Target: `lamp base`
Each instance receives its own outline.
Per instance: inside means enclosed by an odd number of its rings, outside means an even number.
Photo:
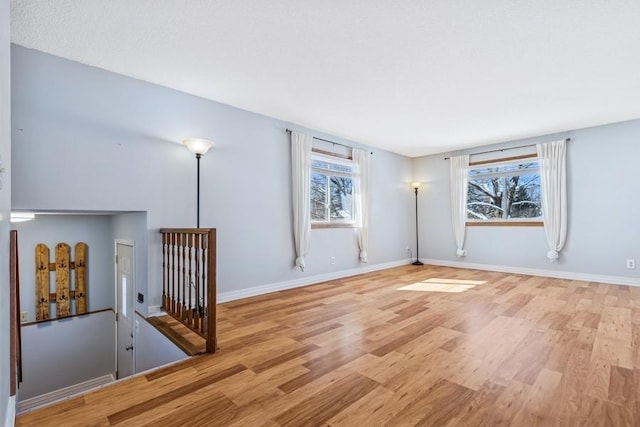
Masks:
[[[424,265],[420,260],[416,260],[416,261],[411,264],[413,265],[420,266]]]

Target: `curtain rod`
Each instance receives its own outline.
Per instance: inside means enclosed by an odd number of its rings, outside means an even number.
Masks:
[[[352,149],[355,147],[350,146],[340,143],[321,138],[313,136],[313,139],[319,140],[325,142],[335,145],[338,145],[347,148]],[[292,130],[287,128],[287,129],[284,130],[289,134],[293,133],[292,132]],[[370,152],[371,155],[373,155],[373,152]]]
[[[490,150],[482,152],[474,153],[470,153],[470,155],[475,155],[486,154],[496,152],[501,152],[515,149],[531,147],[537,145],[535,144],[527,144],[529,145],[525,145],[516,147],[511,147],[507,148]],[[565,138],[566,143],[567,142],[571,142],[571,138]],[[449,157],[444,157],[444,160],[448,160],[451,158]]]

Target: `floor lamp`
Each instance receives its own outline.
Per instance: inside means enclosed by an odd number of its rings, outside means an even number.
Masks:
[[[419,266],[424,265],[419,259],[418,236],[418,191],[421,184],[420,182],[413,182],[412,187],[414,188],[415,196],[415,214],[416,228],[415,226],[416,232],[416,261],[411,264]]]
[[[188,138],[184,140],[183,139],[182,144],[186,146],[188,150],[196,156],[197,162],[197,228],[200,228],[200,160],[203,155],[206,154],[213,144],[211,141],[199,138]]]

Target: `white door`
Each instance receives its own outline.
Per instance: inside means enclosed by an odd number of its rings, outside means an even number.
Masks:
[[[133,324],[134,323],[133,300],[133,281],[134,277],[133,270],[133,245],[116,242],[116,274],[117,312],[116,316],[117,336],[117,378],[123,378],[132,375],[134,371]]]

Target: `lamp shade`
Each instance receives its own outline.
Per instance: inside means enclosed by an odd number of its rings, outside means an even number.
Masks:
[[[197,138],[187,138],[182,141],[182,144],[185,145],[190,152],[197,155],[203,155],[207,153],[209,149],[213,146],[213,142],[205,139]]]
[[[421,182],[412,182],[411,185],[412,188],[417,189],[415,188],[420,188],[422,184]]]

